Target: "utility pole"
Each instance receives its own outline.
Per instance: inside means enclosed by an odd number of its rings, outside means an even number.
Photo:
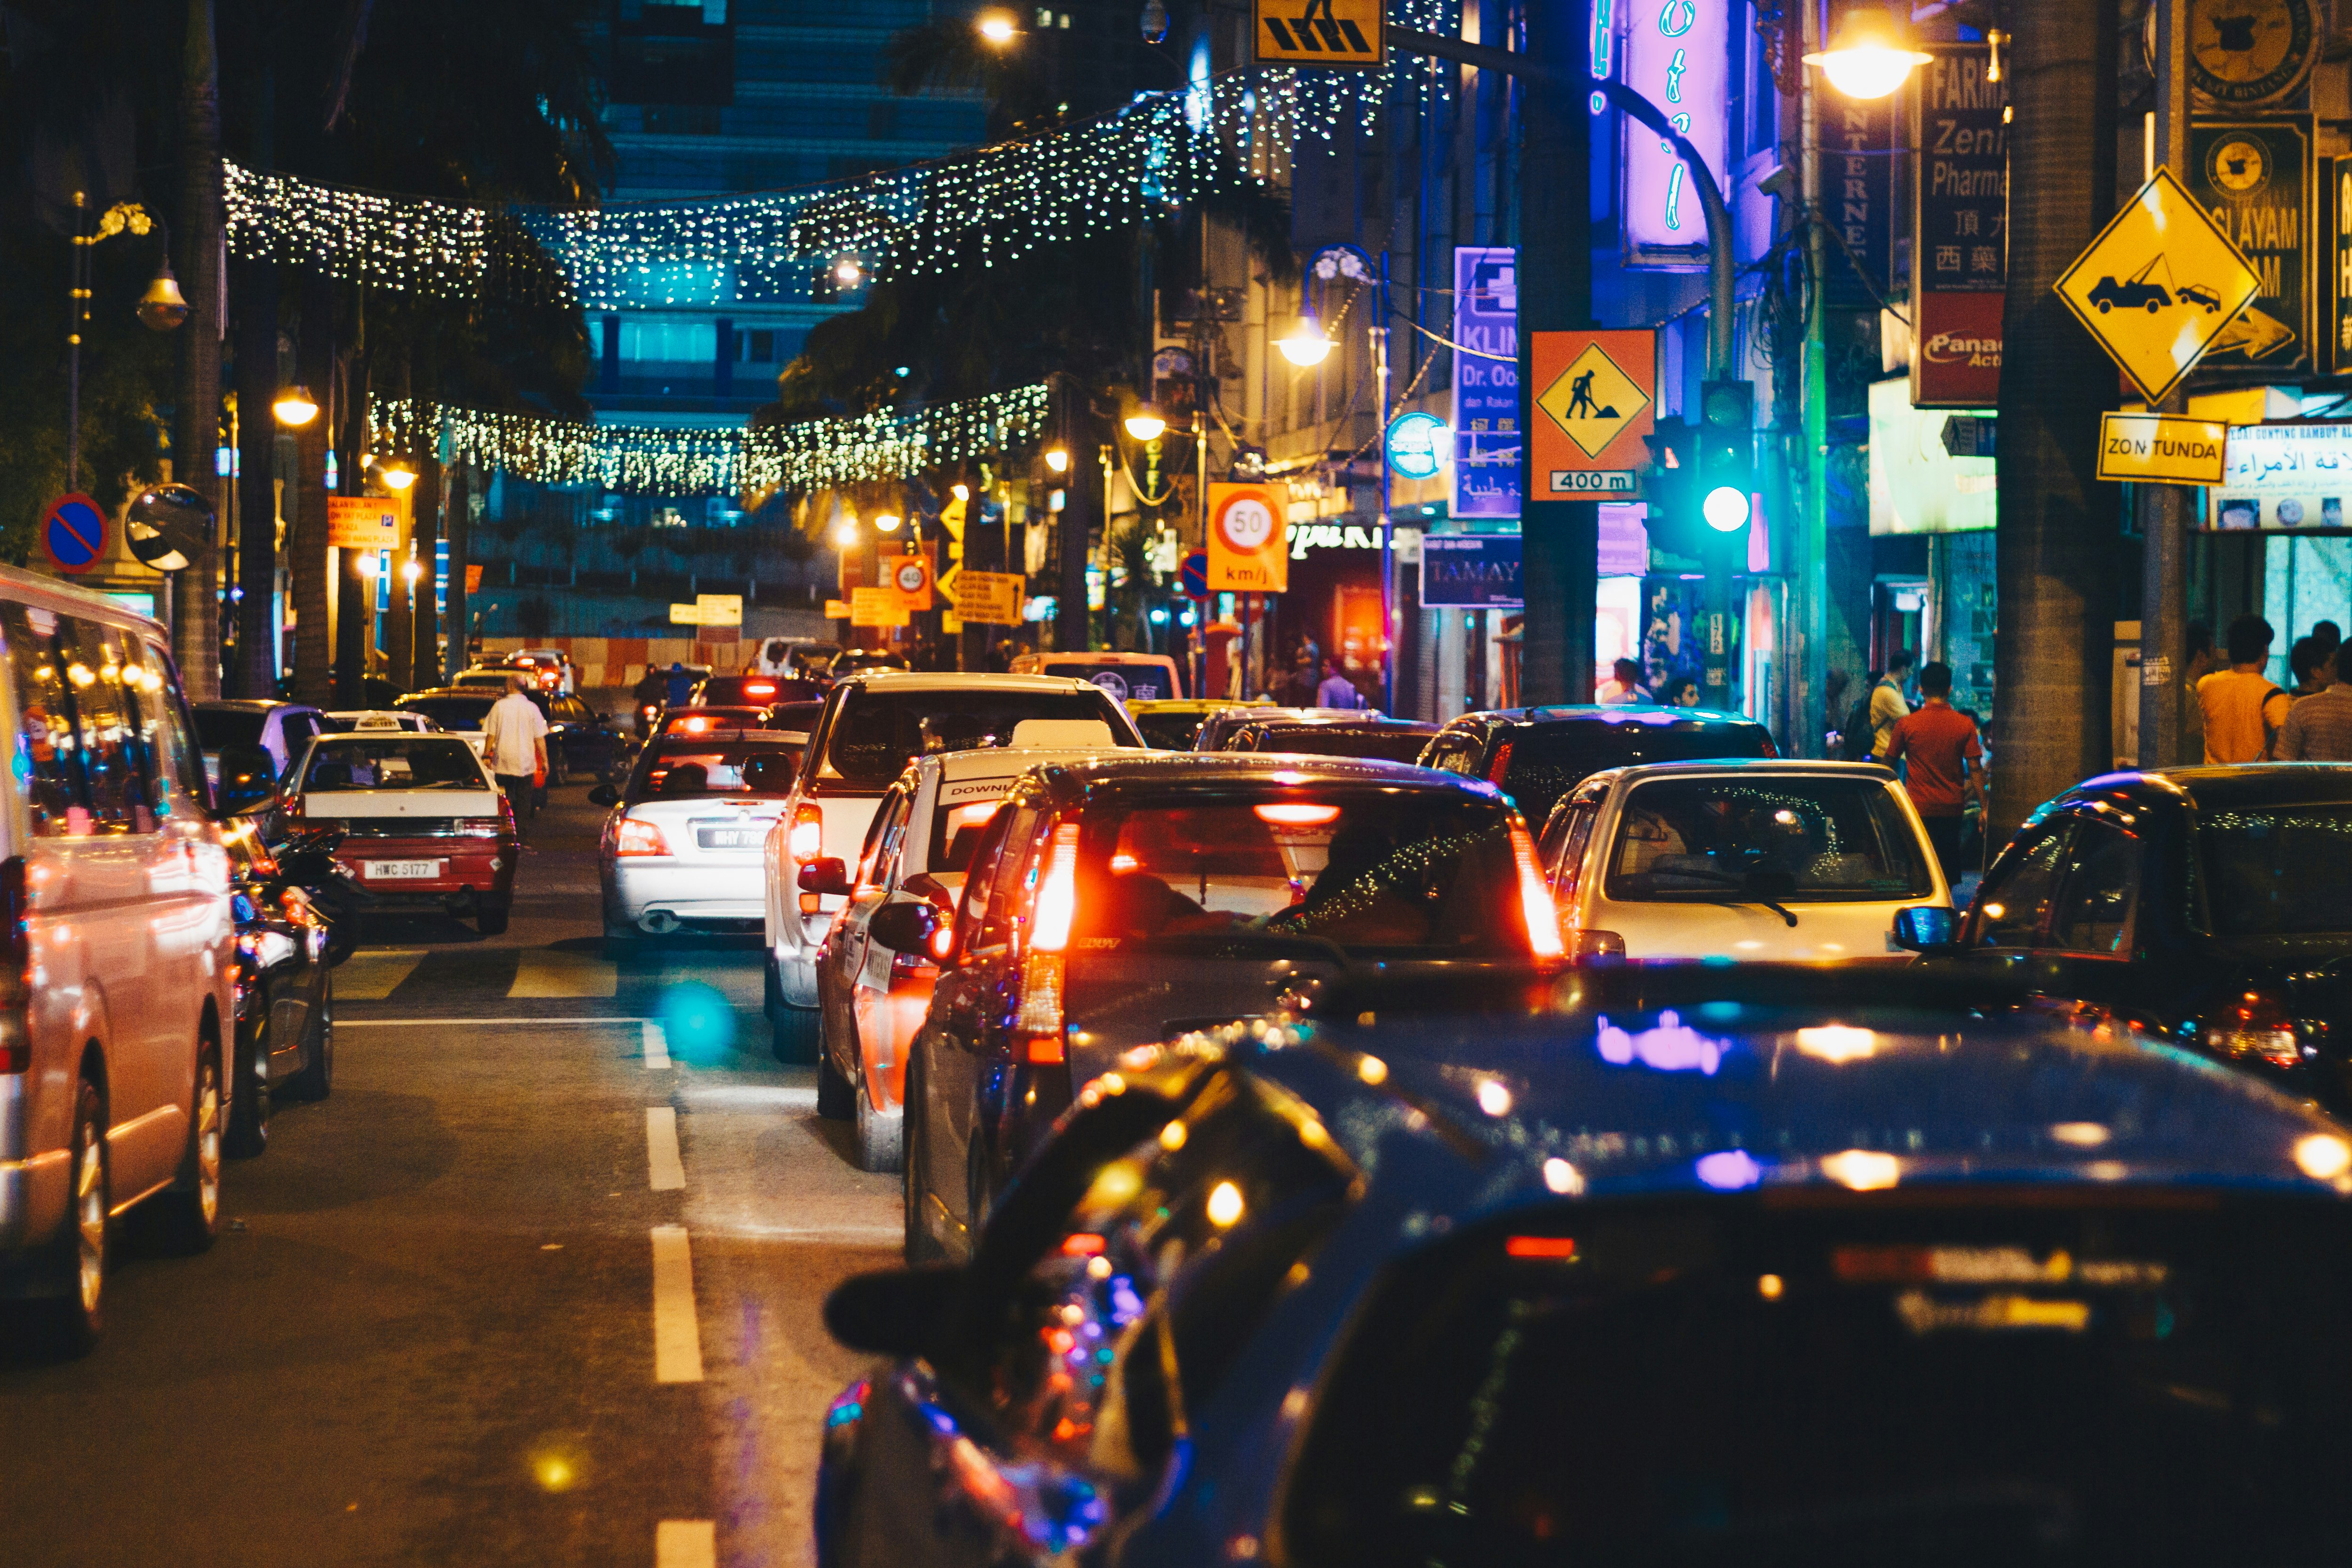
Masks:
[[[296,619],[293,659],[295,700],[321,708],[331,705],[332,652],[328,605],[330,559],[325,467],[336,418],[334,286],[321,275],[305,268],[300,284],[297,379],[315,391],[320,410],[296,432],[297,459],[289,535],[289,567]]]
[[[222,258],[220,123],[213,0],[188,0],[184,58],[181,236],[185,247],[181,268],[191,310],[183,341],[173,428],[174,479],[197,489],[218,519],[221,495],[215,458],[219,442]],[[220,688],[219,581],[221,562],[217,520],[205,552],[172,576],[173,651],[188,697],[198,701],[218,697]]]
[[[2145,768],[2201,762],[2184,753],[2184,690],[2181,675],[2186,664],[2186,562],[2191,493],[2186,487],[2151,484],[2138,488],[2144,552],[2140,629],[2141,680],[2138,714],[2138,763]],[[2157,153],[2159,163],[2181,174],[2187,165],[2189,110],[2187,0],[2154,0]],[[2186,395],[2177,386],[2159,406],[2166,413],[2185,413]]]
[[[1808,291],[1800,369],[1800,462],[1790,467],[1802,477],[1791,560],[1796,606],[1791,619],[1796,647],[1783,658],[1792,678],[1786,741],[1793,755],[1818,756],[1825,741],[1828,625],[1827,554],[1828,402],[1825,335],[1826,250],[1822,209],[1819,98],[1810,72],[1800,69],[1799,153],[1802,196],[1807,222],[1807,268],[1814,285]],[[1824,48],[1822,5],[1816,0],[1801,5],[1801,55]]]
[[[1068,372],[1056,372],[1050,382],[1057,403],[1054,423],[1057,448],[1066,456],[1063,469],[1053,475],[1054,485],[1063,491],[1064,505],[1056,519],[1059,544],[1059,580],[1055,620],[1055,645],[1058,651],[1082,651],[1090,644],[1086,569],[1089,552],[1093,510],[1088,500],[1090,463],[1086,454],[1090,429],[1087,393]]]

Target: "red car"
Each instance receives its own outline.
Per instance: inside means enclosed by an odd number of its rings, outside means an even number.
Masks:
[[[334,856],[344,872],[341,900],[361,912],[444,912],[473,919],[484,936],[507,930],[520,846],[511,810],[490,774],[462,736],[394,731],[324,735],[315,738],[289,774],[282,806],[292,826],[331,830],[341,836]]]

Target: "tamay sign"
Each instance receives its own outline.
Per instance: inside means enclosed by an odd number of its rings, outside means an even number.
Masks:
[[[1980,47],[1935,50],[1936,58],[1914,75],[1915,139],[1920,149],[1912,248],[1912,403],[1918,406],[1979,408],[1998,401],[2006,278],[2007,167],[2004,82],[1987,80],[1988,56]]]

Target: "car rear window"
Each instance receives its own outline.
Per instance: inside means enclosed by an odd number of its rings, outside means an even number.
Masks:
[[[1190,752],[1207,715],[1202,712],[1171,711],[1131,713],[1149,745],[1156,749]]]
[[[2209,810],[2198,818],[2199,872],[2213,933],[2226,936],[2298,935],[2352,931],[2352,803],[2324,803],[2304,805]]]
[[[1634,785],[1622,809],[1607,859],[1606,897],[1620,901],[1718,901],[1756,892],[1752,877],[1787,878],[1789,889],[1771,896],[1795,900],[1884,900],[1926,895],[1932,887],[1916,834],[1887,784],[1875,777],[1722,774],[1649,780]]]
[[[1407,763],[1415,763],[1436,731],[1354,729],[1336,726],[1298,725],[1244,732],[1231,749],[1241,751],[1293,752]]]
[[[480,731],[487,712],[497,699],[452,697],[414,700],[402,703],[404,710],[424,713],[445,730],[469,731]]]
[[[1775,753],[1769,733],[1760,724],[1726,722],[1718,719],[1650,722],[1591,721],[1543,724],[1507,734],[1507,758],[1497,755],[1503,777],[1496,781],[1532,823],[1546,821],[1554,804],[1585,778],[1606,769],[1634,764],[1769,756]]]
[[[968,872],[975,849],[1016,782],[1014,775],[997,778],[951,781],[943,784],[932,813],[930,837],[926,868],[936,874]]]
[[[1169,700],[1182,697],[1168,667],[1153,664],[1065,659],[1049,661],[1041,666],[1038,672],[1051,677],[1086,680],[1099,685],[1122,700]]]
[[[215,752],[229,745],[260,745],[267,717],[266,712],[239,710],[218,710],[198,707],[194,710],[200,743],[205,751]]]
[[[2337,1497],[2352,1455],[2352,1226],[2342,1204],[2200,1194],[2154,1205],[2053,1188],[2014,1205],[1948,1187],[1934,1206],[1790,1206],[1686,1199],[1532,1210],[1400,1259],[1372,1289],[1323,1390],[1284,1506],[1288,1558],[1302,1568],[1423,1568],[1423,1564],[2156,1563],[2342,1562],[2352,1545]]]
[[[625,799],[632,805],[649,800],[698,798],[716,796],[781,796],[789,792],[797,747],[784,738],[740,731],[716,741],[684,738],[659,741],[648,748],[632,774]]]
[[[1299,939],[1374,952],[1528,952],[1508,812],[1499,802],[1416,791],[1269,786],[1265,790],[1139,798],[1126,793],[1104,798],[1084,813],[1076,867],[1076,912],[1071,930],[1081,946],[1139,946],[1220,938]]]
[[[880,790],[889,785],[914,758],[926,752],[1007,745],[1015,727],[1025,719],[1099,721],[1109,725],[1117,744],[1131,745],[1130,727],[1121,710],[1101,691],[1030,691],[973,689],[894,689],[887,684],[851,691],[833,721],[822,775]]]
[[[487,790],[493,787],[471,750],[463,741],[394,731],[320,740],[312,748],[300,787],[306,793],[385,789],[457,789]]]

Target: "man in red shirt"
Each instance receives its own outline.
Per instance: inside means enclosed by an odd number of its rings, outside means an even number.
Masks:
[[[1905,760],[1904,781],[1949,882],[1958,873],[1954,861],[1962,829],[1965,801],[1973,797],[1983,809],[1982,752],[1975,721],[1953,709],[1949,700],[1953,677],[1948,664],[1931,661],[1919,671],[1918,681],[1924,703],[1895,724],[1883,760],[1889,766]]]

